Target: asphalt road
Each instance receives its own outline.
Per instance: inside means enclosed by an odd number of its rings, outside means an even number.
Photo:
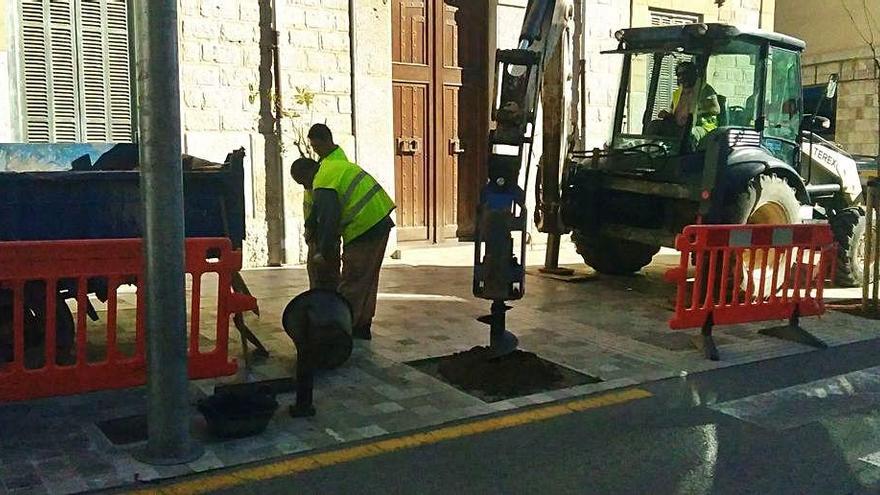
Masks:
[[[653,397],[558,416],[513,427],[469,435],[293,474],[243,483],[211,493],[234,494],[324,494],[343,493],[484,494],[488,493],[591,494],[827,494],[880,493],[880,341],[872,341],[638,386]],[[230,470],[193,479],[200,483],[235,472]]]

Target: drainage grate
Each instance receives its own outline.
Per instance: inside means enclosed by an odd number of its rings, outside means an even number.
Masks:
[[[489,359],[485,347],[476,347],[471,350],[438,357],[413,361],[405,363],[486,402],[493,402],[580,385],[602,382],[601,379],[575,371],[539,357],[535,354],[519,350],[515,352],[499,358]]]

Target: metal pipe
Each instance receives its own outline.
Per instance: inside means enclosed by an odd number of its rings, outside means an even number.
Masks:
[[[360,82],[357,70],[358,66],[358,41],[357,32],[359,28],[357,12],[354,0],[349,0],[348,4],[349,12],[349,44],[350,48],[351,84],[352,125],[354,140],[354,162],[360,163],[360,148],[363,144],[360,134],[361,128],[358,117],[359,111],[358,99]]]
[[[274,2],[270,0],[259,0],[260,59],[259,66],[259,91],[260,109],[259,132],[264,136],[264,147],[266,180],[265,211],[267,228],[268,262],[269,266],[280,266],[286,261],[284,224],[283,171],[280,130],[278,108],[281,103],[280,96],[275,91],[277,69],[273,70],[276,62],[277,34],[275,27],[275,17]]]
[[[873,290],[872,293],[872,311],[876,313],[880,304],[880,265],[877,261],[880,250],[880,235],[878,235],[878,224],[880,224],[880,197],[880,183],[876,179],[869,184],[869,190],[872,197],[871,202],[869,207],[873,210],[873,221],[868,227],[873,242],[870,255],[866,257],[866,261],[872,269],[874,276],[870,276],[867,269],[863,274],[863,278],[870,278]]]
[[[185,463],[199,457],[201,449],[191,441],[185,292],[183,179],[182,175],[177,0],[136,0],[136,75],[139,105],[139,153],[144,221],[145,287],[146,318],[147,402],[148,442],[144,451],[138,453],[139,458],[149,463],[165,465]]]
[[[574,270],[566,268],[559,267],[559,259],[561,243],[561,235],[559,234],[549,233],[547,239],[547,249],[545,257],[545,263],[544,267],[538,270],[542,273],[558,275],[570,276],[574,274]]]
[[[878,281],[872,281],[870,276],[871,266],[870,260],[876,256],[874,248],[875,216],[876,212],[875,205],[875,191],[872,183],[869,183],[866,192],[866,219],[865,242],[865,256],[863,268],[862,299],[862,309],[866,312],[869,310],[870,292],[870,286]]]

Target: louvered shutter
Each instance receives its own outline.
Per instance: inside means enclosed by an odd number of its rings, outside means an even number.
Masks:
[[[20,0],[20,38],[25,138],[29,142],[131,142],[133,135],[132,120],[127,0]]]
[[[130,69],[131,71],[127,0],[106,0],[107,22],[107,38],[108,76],[110,94],[109,103],[109,117],[111,129],[110,136],[113,142],[130,142],[133,138],[132,101]]]
[[[127,6],[125,0],[79,0],[78,25],[79,38],[82,109],[83,113],[84,139],[89,142],[125,142],[132,140],[131,97],[129,71],[129,47]]]
[[[28,142],[77,142],[79,137],[78,106],[78,87],[76,75],[74,43],[74,6],[72,0],[20,0],[21,63],[24,68],[23,87],[25,114],[25,134]]]
[[[677,63],[683,60],[692,60],[691,56],[668,56],[664,58],[660,68],[661,72],[658,88],[653,109],[653,113],[655,117],[660,110],[668,110],[671,106],[673,93],[676,87],[676,79],[674,70]],[[701,16],[695,15],[672,13],[651,10],[651,26],[658,26],[681,25],[696,23],[701,21]],[[649,74],[649,83],[651,74]]]

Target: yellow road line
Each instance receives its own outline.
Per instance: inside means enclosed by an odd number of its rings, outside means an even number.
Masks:
[[[161,487],[140,490],[133,493],[148,495],[196,495],[258,481],[297,474],[406,449],[433,444],[444,441],[508,428],[549,419],[577,412],[616,405],[653,396],[650,392],[640,389],[630,389],[539,408],[437,429],[345,448],[283,460],[263,465],[191,479]]]

